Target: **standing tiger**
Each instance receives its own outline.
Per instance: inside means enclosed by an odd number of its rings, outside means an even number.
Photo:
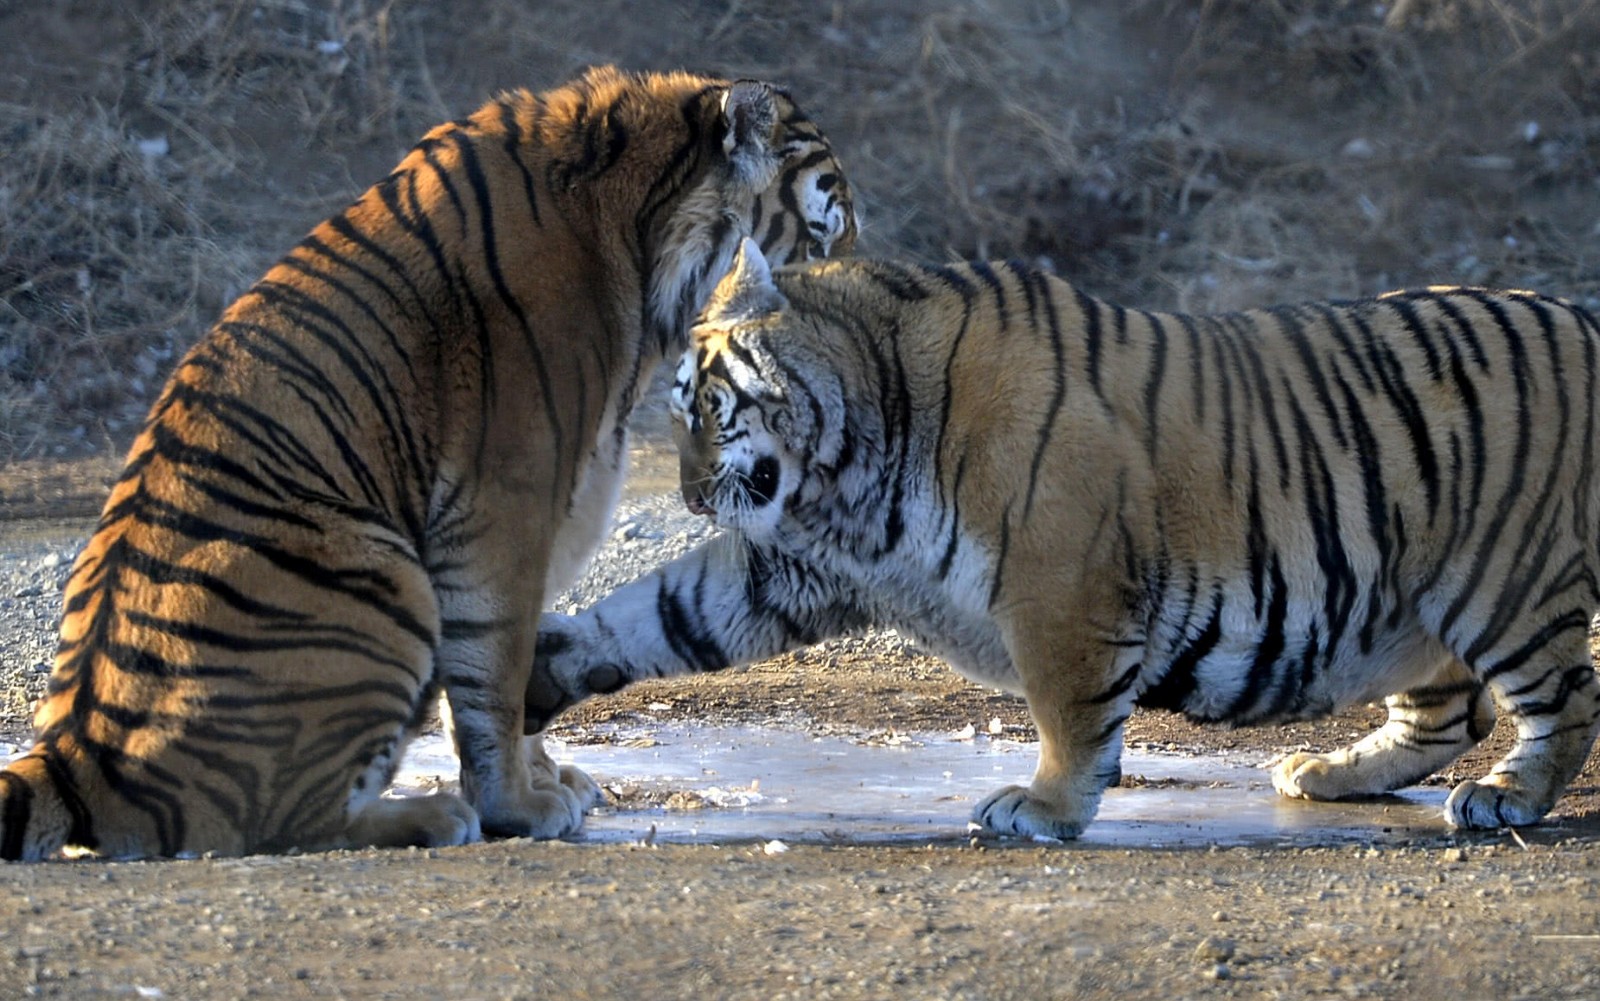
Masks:
[[[1600,722],[1600,689],[1587,647],[1587,625],[1600,604],[1599,327],[1581,308],[1531,293],[1448,287],[1204,317],[1153,313],[1101,303],[1060,280],[1013,263],[924,268],[858,260],[770,271],[749,242],[694,332],[674,388],[686,504],[731,531],[578,614],[543,623],[528,713],[541,720],[571,701],[642,678],[723,668],[877,623],[909,632],[971,678],[1025,695],[1041,741],[1032,784],[1003,788],[978,803],[973,819],[999,834],[1074,838],[1093,818],[1104,789],[1118,780],[1122,727],[1136,704],[1179,710],[1199,720],[1247,724],[1318,716],[1387,696],[1388,722],[1361,742],[1329,754],[1294,753],[1274,769],[1274,785],[1285,795],[1327,800],[1384,793],[1436,772],[1489,732],[1497,703],[1516,725],[1515,745],[1485,778],[1457,785],[1444,808],[1449,823],[1470,829],[1528,824],[1542,818],[1585,762]]]
[[[782,260],[848,250],[856,232],[849,191],[825,138],[782,90],[683,74],[631,75],[603,67],[548,93],[510,92],[427,134],[392,173],[310,234],[236,302],[182,362],[157,401],[66,588],[59,651],[31,750],[0,774],[0,858],[41,858],[70,843],[115,856],[463,842],[484,832],[550,837],[575,829],[595,788],[580,772],[558,772],[536,739],[523,747],[523,703],[543,596],[566,583],[606,528],[626,457],[625,422],[660,359],[685,347],[687,326],[747,233]],[[452,712],[464,797],[381,798],[404,746],[442,688]]]

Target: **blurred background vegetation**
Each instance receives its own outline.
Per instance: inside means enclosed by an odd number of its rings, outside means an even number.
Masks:
[[[1043,262],[1093,293],[1134,305],[1197,310],[1366,294],[1410,283],[1457,282],[1532,287],[1595,304],[1600,291],[1600,10],[1598,0],[971,0],[661,0],[451,0],[0,0],[0,258],[0,464],[119,457],[180,351],[305,231],[385,173],[428,126],[471,110],[499,88],[553,86],[593,62],[757,77],[786,84],[835,142],[854,181],[866,223],[860,253],[932,259],[1015,256]]]

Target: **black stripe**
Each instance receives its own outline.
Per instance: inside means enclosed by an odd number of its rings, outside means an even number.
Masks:
[[[1161,387],[1164,379],[1168,344],[1168,336],[1161,317],[1154,313],[1140,312],[1148,323],[1151,336],[1149,370],[1144,391],[1144,400],[1146,424],[1144,437],[1147,454],[1153,461],[1157,449],[1158,429],[1160,425],[1158,412]]]
[[[1340,373],[1335,373],[1335,382],[1342,395],[1351,422],[1351,435],[1362,487],[1368,531],[1378,551],[1379,565],[1375,580],[1381,584],[1397,578],[1398,573],[1388,529],[1388,501],[1384,485],[1382,447],[1367,418],[1353,389]],[[1364,589],[1368,602],[1367,612],[1360,633],[1360,649],[1363,654],[1371,653],[1378,617],[1382,608],[1382,588],[1368,587]]]
[[[1479,302],[1495,321],[1504,339],[1511,366],[1516,397],[1516,439],[1511,451],[1511,465],[1504,489],[1484,530],[1486,540],[1500,540],[1517,502],[1524,492],[1531,434],[1530,377],[1526,352],[1520,333],[1512,323],[1500,303],[1485,296],[1479,296]],[[1445,636],[1473,599],[1499,548],[1494,545],[1484,545],[1478,549],[1473,565],[1452,603],[1441,620],[1439,630],[1441,636]],[[1482,438],[1482,418],[1473,421],[1475,445]],[[1484,462],[1480,455],[1474,481],[1481,480]],[[1464,372],[1459,380],[1466,385]]]
[[[1182,314],[1176,314],[1176,319],[1187,335],[1189,344],[1190,380],[1189,390],[1191,394],[1193,418],[1196,424],[1203,424],[1206,419],[1205,353],[1202,348],[1200,331],[1195,318]]]
[[[943,580],[947,578],[952,566],[958,548],[961,519],[960,513],[961,499],[960,493],[966,470],[967,453],[964,449],[959,459],[950,492],[949,511],[949,537],[937,571],[938,579]]]
[[[40,740],[45,746],[35,751],[43,761],[54,792],[67,811],[70,818],[69,830],[65,843],[93,850],[98,846],[98,840],[93,831],[93,817],[78,791],[78,787],[53,741]]]
[[[941,278],[960,296],[962,303],[962,316],[945,358],[943,369],[944,388],[933,449],[933,480],[936,489],[942,497],[945,491],[944,464],[951,411],[954,403],[954,371],[956,360],[969,331],[974,304],[978,301],[978,289],[973,283],[952,268],[941,271]],[[948,571],[948,560],[943,568]]]
[[[1240,720],[1246,706],[1254,704],[1260,705],[1270,692],[1278,660],[1284,653],[1287,639],[1284,630],[1288,607],[1288,587],[1275,556],[1270,565],[1270,598],[1263,632],[1258,640],[1251,666],[1234,697],[1218,717],[1224,720]]]
[[[1009,523],[1011,507],[1009,501],[1002,513],[1000,524],[1000,536],[992,570],[992,579],[986,606],[992,610],[1003,586],[1005,566],[1009,555],[1010,535],[1010,527]]]
[[[1102,692],[1089,698],[1088,703],[1093,704],[1105,704],[1113,701],[1131,689],[1136,681],[1141,671],[1141,664],[1135,664],[1130,667],[1116,680]]]
[[[368,299],[347,283],[335,277],[332,271],[343,271],[353,274],[383,294],[397,313],[411,323],[419,323],[418,319],[390,285],[369,268],[352,257],[337,251],[314,232],[302,240],[296,249],[279,264],[327,284],[360,309],[384,332],[392,347],[409,368],[412,363],[408,351]],[[299,252],[324,258],[330,271],[318,269],[308,260],[301,259]],[[347,229],[352,229],[349,220],[341,216],[329,221],[330,227],[340,223]]]
[[[539,99],[522,91],[513,101],[509,96],[503,97],[497,102],[498,117],[506,136],[503,148],[507,156],[519,172],[523,183],[523,190],[530,216],[536,227],[542,227],[542,223],[534,179],[531,171],[522,157],[524,137],[517,115],[520,106],[531,106],[531,110],[537,111],[543,102]]]
[[[418,679],[432,667],[425,666],[420,672],[417,664],[380,653],[372,639],[353,639],[328,636],[297,635],[292,637],[263,637],[249,636],[199,625],[189,620],[172,619],[126,609],[121,616],[127,623],[187,642],[202,644],[235,653],[252,653],[298,651],[337,651],[389,668]],[[369,679],[366,683],[377,688],[380,684]]]
[[[1005,332],[1009,326],[1009,315],[1004,284],[988,262],[975,262],[970,265],[971,271],[988,290],[994,299],[996,314],[1000,331]]]
[[[1276,461],[1277,479],[1280,491],[1287,491],[1290,481],[1290,475],[1288,447],[1279,418],[1270,380],[1259,350],[1263,336],[1256,314],[1234,314],[1230,319],[1244,327],[1243,333],[1235,342],[1247,364],[1249,375],[1242,388],[1254,392],[1254,400],[1259,402],[1259,413],[1273,447]],[[1250,474],[1253,481],[1256,473],[1253,469]]]
[[[1324,618],[1329,630],[1327,641],[1330,652],[1336,648],[1348,624],[1349,612],[1361,590],[1343,543],[1341,517],[1333,472],[1309,419],[1296,398],[1289,396],[1288,401],[1299,446],[1298,458],[1302,477],[1301,488],[1306,511],[1306,521],[1315,541],[1318,566],[1323,576]]]
[[[427,136],[416,145],[415,152],[420,153],[424,163],[430,168],[438,182],[445,192],[451,206],[455,211],[458,226],[464,233],[467,228],[467,211],[450,171],[436,154],[446,146],[446,139],[460,142],[461,132],[459,128],[454,128],[444,134]]]
[[[1293,307],[1278,307],[1267,311],[1277,322],[1300,362],[1304,374],[1309,381],[1316,399],[1323,412],[1336,444],[1342,449],[1347,449],[1349,445],[1341,416],[1333,398],[1329,385],[1329,378]]]
[[[1242,377],[1239,360],[1233,345],[1231,329],[1213,316],[1209,318],[1212,335],[1210,341],[1218,386],[1221,415],[1224,481],[1231,493],[1236,483],[1237,447],[1237,429],[1234,408],[1234,380]]]
[[[917,281],[914,273],[908,268],[896,266],[882,261],[863,261],[858,263],[859,270],[862,275],[880,286],[899,302],[915,302],[925,300],[932,295],[932,291]]]
[[[544,405],[548,430],[553,439],[552,451],[559,456],[565,451],[563,421],[542,349],[523,304],[512,292],[507,283],[500,264],[494,226],[495,216],[487,180],[474,145],[468,136],[457,136],[457,148],[463,168],[478,203],[483,265],[491,279],[497,296],[516,321],[532,364]],[[564,475],[550,477],[552,501],[557,499],[566,481],[577,474],[575,468]],[[578,450],[574,449],[574,464]]]
[[[1085,364],[1088,380],[1091,387],[1104,404],[1106,400],[1101,380],[1102,340],[1102,325],[1100,313],[1100,304],[1075,286],[1073,290],[1080,314],[1084,319]]]
[[[1144,707],[1183,711],[1188,700],[1198,686],[1197,667],[1215,648],[1222,636],[1221,615],[1224,594],[1219,590],[1214,592],[1209,615],[1201,629],[1170,661],[1165,671],[1156,683],[1143,691],[1137,699],[1137,704]]]
[[[712,635],[701,627],[700,623],[691,618],[689,611],[663,575],[660,579],[656,608],[662,634],[676,655],[693,670],[702,671],[719,669],[728,665],[729,659]]]
[[[1423,351],[1426,365],[1429,375],[1434,381],[1438,381],[1444,377],[1441,356],[1412,303],[1398,297],[1387,297],[1378,301],[1379,307],[1386,307],[1399,316],[1404,328]]]
[[[431,647],[435,644],[435,636],[407,609],[389,600],[378,592],[394,594],[394,585],[386,576],[369,571],[344,571],[331,569],[323,562],[306,558],[279,548],[274,539],[241,532],[235,528],[214,523],[161,500],[147,497],[142,504],[138,520],[178,532],[200,541],[223,541],[245,547],[278,569],[314,587],[347,595],[389,618],[393,623]]]
[[[1363,314],[1356,311],[1349,316],[1366,346],[1366,353],[1384,394],[1397,413],[1404,427],[1427,497],[1430,525],[1437,515],[1441,497],[1440,467],[1425,415],[1405,370],[1389,344],[1379,340]]]
[[[1035,271],[1020,275],[1029,285],[1036,287],[1038,299],[1046,320],[1053,362],[1051,398],[1037,433],[1037,441],[1030,467],[1029,483],[1025,498],[1022,518],[1027,519],[1030,515],[1040,474],[1048,446],[1052,438],[1054,426],[1065,400],[1067,389],[1065,353],[1059,318],[1051,290],[1051,279],[1042,273]],[[1034,296],[1030,293],[1030,303]]]
[[[25,838],[32,811],[34,792],[31,786],[25,779],[9,770],[0,771],[0,791],[3,795],[3,808],[0,812],[0,828],[5,833],[0,841],[0,860],[15,861],[22,859],[26,843]]]

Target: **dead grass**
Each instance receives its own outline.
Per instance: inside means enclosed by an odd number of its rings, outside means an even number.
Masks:
[[[866,216],[862,252],[932,258],[1014,256],[1044,260],[1094,293],[1150,307],[1225,308],[1298,298],[1357,295],[1428,280],[1524,285],[1591,300],[1600,284],[1600,0],[1411,0],[1387,5],[1341,0],[974,0],[970,2],[742,0],[662,3],[648,17],[618,0],[537,4],[490,0],[405,5],[389,0],[157,0],[135,5],[86,2],[0,8],[0,37],[35,40],[0,66],[0,462],[122,449],[175,357],[239,291],[311,225],[383,173],[426,126],[473,107],[497,87],[551,85],[591,62],[688,67],[787,83],[846,155]]]

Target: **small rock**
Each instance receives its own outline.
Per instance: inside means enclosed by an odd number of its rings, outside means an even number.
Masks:
[[[1236,950],[1236,944],[1232,939],[1220,936],[1206,936],[1195,949],[1194,958],[1198,961],[1207,963],[1222,964],[1233,958]]]

